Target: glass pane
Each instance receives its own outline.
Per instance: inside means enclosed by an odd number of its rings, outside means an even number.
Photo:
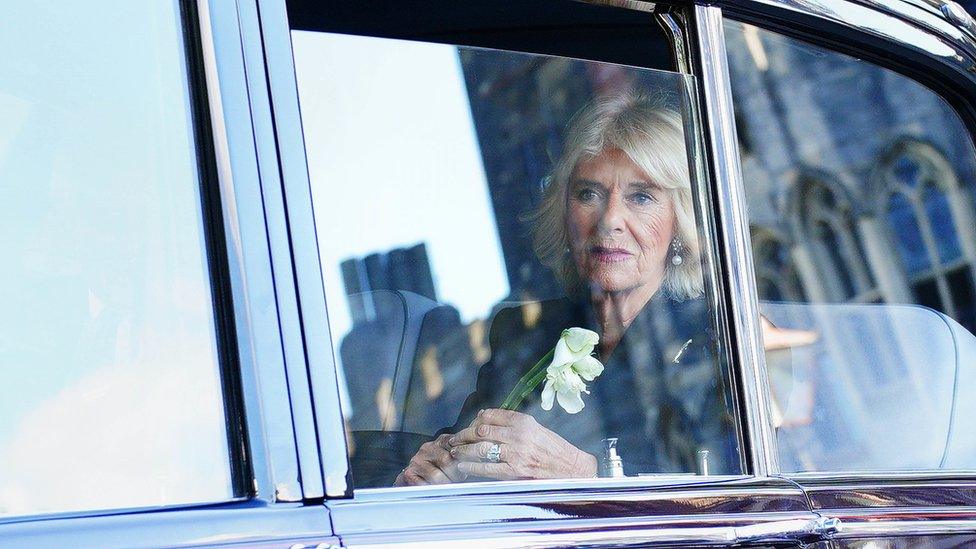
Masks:
[[[836,271],[836,278],[840,283],[843,297],[853,296],[855,293],[854,283],[851,275],[847,268],[848,264],[843,255],[842,245],[832,227],[825,222],[817,222],[813,228],[813,235],[822,246],[830,260],[830,264]]]
[[[914,188],[918,187],[922,177],[922,171],[917,161],[909,157],[902,156],[892,163],[891,170],[892,174],[896,181],[902,183],[910,188]]]
[[[330,325],[347,395],[343,406],[352,441],[350,458],[357,487],[504,479],[595,476],[605,456],[604,440],[614,438],[624,475],[696,473],[700,452],[708,452],[709,474],[741,473],[724,341],[716,337],[717,314],[704,294],[702,257],[686,139],[686,94],[691,78],[672,72],[504,51],[295,31],[293,41]],[[572,360],[545,358],[567,328],[591,328],[599,343],[571,342]],[[425,464],[441,459],[435,470],[401,472],[415,454]],[[533,380],[520,403],[509,401],[521,380]],[[498,464],[483,461],[492,444],[498,444]],[[507,400],[515,414],[498,410]]]
[[[954,111],[936,94],[908,78],[874,65],[745,24],[728,21],[726,35],[738,131],[749,147],[740,147],[752,235],[777,234],[791,253],[784,260],[756,253],[756,272],[762,274],[760,290],[766,354],[772,390],[781,468],[786,472],[908,470],[976,467],[976,393],[971,392],[976,382],[976,339],[970,331],[974,306],[970,262],[961,251],[976,243],[973,227],[974,147],[968,131]],[[817,219],[840,220],[825,226],[808,224],[810,193],[828,181],[833,200],[815,203]],[[799,284],[801,298],[786,300],[770,288]]]
[[[976,332],[976,296],[974,296],[974,288],[976,288],[976,281],[973,277],[973,273],[971,269],[963,266],[949,272],[947,280],[952,292],[954,302],[964,304],[955,311],[960,323],[968,330],[972,332]]]
[[[922,201],[925,211],[938,245],[939,258],[944,265],[949,264],[961,257],[962,253],[960,242],[953,224],[953,218],[949,200],[946,194],[934,185],[927,185],[922,192]]]
[[[3,194],[0,241],[6,259],[0,274],[0,396],[0,515],[10,515],[208,502],[232,498],[227,439],[216,352],[210,286],[202,228],[179,15],[176,3],[99,2],[80,4],[17,3],[6,7],[0,31],[0,178]]]
[[[898,252],[904,269],[909,276],[916,275],[930,268],[931,263],[914,209],[908,199],[902,193],[894,193],[889,199],[886,213],[888,225],[899,228],[893,234]]]

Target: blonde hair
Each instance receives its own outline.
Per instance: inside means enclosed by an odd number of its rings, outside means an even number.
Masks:
[[[542,263],[554,271],[562,284],[568,288],[576,288],[580,282],[575,263],[569,253],[569,238],[566,221],[569,181],[579,162],[597,156],[606,151],[618,149],[625,154],[660,187],[670,193],[675,215],[674,233],[683,244],[681,265],[675,266],[667,259],[662,289],[677,301],[697,297],[703,294],[701,255],[694,215],[688,163],[682,120],[679,113],[663,105],[663,101],[630,92],[595,98],[576,114],[570,124],[563,150],[543,191],[543,200],[532,217],[534,251]]]

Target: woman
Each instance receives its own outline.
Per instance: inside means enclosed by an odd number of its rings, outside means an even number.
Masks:
[[[422,447],[395,481],[399,485],[447,483],[477,478],[491,479],[592,477],[597,475],[601,438],[617,437],[626,473],[693,471],[696,452],[707,449],[713,457],[712,473],[733,470],[736,451],[721,373],[715,362],[715,338],[703,299],[703,280],[681,116],[644,96],[625,94],[596,100],[576,116],[535,220],[534,248],[541,261],[555,271],[568,290],[569,298],[543,302],[541,315],[525,315],[514,309],[505,309],[495,317],[491,330],[492,360],[480,369],[477,389],[466,401],[457,425]],[[596,356],[606,364],[604,375],[590,383],[585,408],[578,414],[541,411],[537,399],[526,401],[518,412],[496,409],[523,373],[553,346],[562,330],[572,326],[588,327],[601,334]]]

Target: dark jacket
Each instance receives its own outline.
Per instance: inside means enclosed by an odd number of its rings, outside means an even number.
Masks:
[[[623,459],[626,474],[696,472],[696,451],[708,449],[710,474],[739,474],[741,469],[731,411],[732,396],[726,368],[719,364],[717,342],[712,318],[703,299],[678,302],[659,294],[653,297],[634,320],[610,357],[599,357],[606,367],[602,375],[587,385],[590,394],[584,394],[585,409],[573,416],[555,404],[549,412],[540,406],[541,386],[522,404],[519,411],[533,415],[536,420],[582,450],[601,457],[601,438],[618,437],[618,450]],[[457,423],[446,431],[456,431],[467,426],[480,409],[498,407],[523,374],[554,346],[562,330],[576,325],[598,331],[588,300],[564,298],[502,309],[493,321],[490,333],[492,359],[480,368],[475,392],[466,399]]]

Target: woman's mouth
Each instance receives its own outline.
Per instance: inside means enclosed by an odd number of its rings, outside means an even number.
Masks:
[[[632,254],[626,250],[621,248],[606,247],[600,246],[595,246],[591,248],[591,255],[598,261],[608,263],[618,262],[626,260],[630,258]]]

